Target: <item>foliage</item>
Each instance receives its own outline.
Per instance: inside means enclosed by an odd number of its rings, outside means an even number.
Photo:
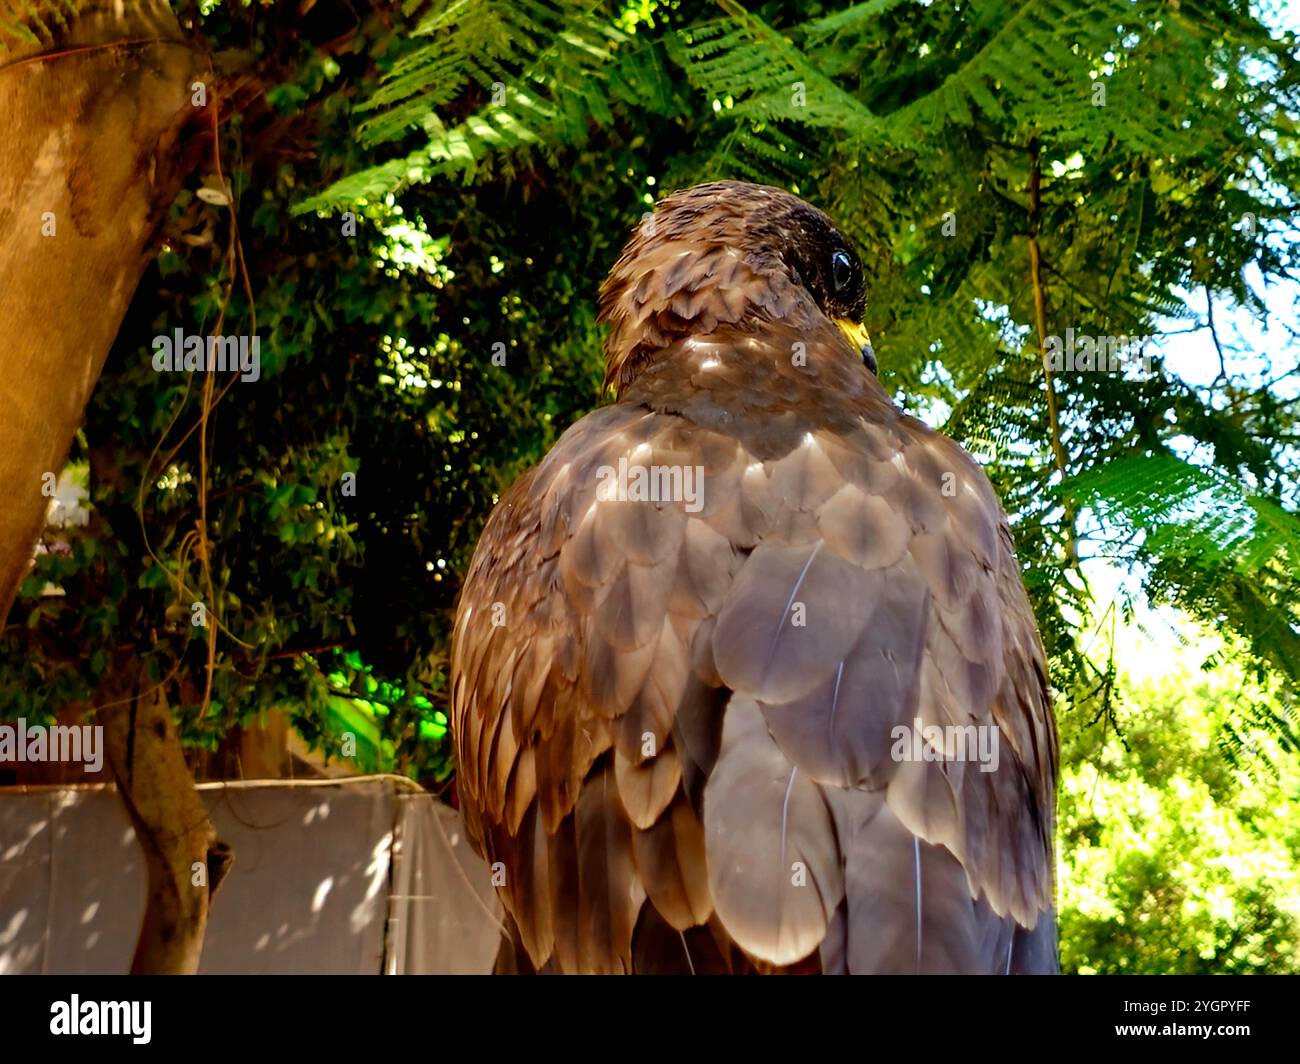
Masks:
[[[1122,739],[1113,728],[1091,724],[1077,711],[1062,718],[1063,771],[1058,809],[1062,971],[1084,974],[1231,974],[1300,973],[1300,762],[1283,751],[1270,730],[1252,727],[1243,743],[1232,722],[1263,713],[1279,714],[1278,693],[1254,682],[1231,660],[1209,675],[1176,670],[1158,679],[1125,686]],[[1238,751],[1233,759],[1223,757],[1225,745]]]
[[[1088,505],[1116,545],[1107,552],[1110,557],[1147,570],[1149,593],[1165,596],[1208,625],[1218,623],[1247,636],[1261,664],[1288,681],[1293,691],[1300,685],[1300,614],[1296,613],[1300,595],[1300,523],[1295,514],[1216,470],[1205,470],[1165,453],[1142,457],[1119,458],[1078,475],[1069,483],[1069,494]],[[1288,738],[1280,723],[1273,730],[1283,741]]]
[[[301,733],[338,754],[346,731],[353,734],[363,767],[398,768],[431,781],[447,776],[446,697],[440,658],[451,597],[448,558],[460,565],[456,508],[483,509],[491,488],[468,478],[446,458],[466,438],[446,400],[459,382],[409,372],[410,360],[446,348],[433,324],[443,245],[391,200],[361,210],[351,237],[338,224],[290,224],[289,207],[304,183],[321,180],[317,153],[334,165],[354,165],[359,157],[348,129],[349,93],[365,90],[377,53],[392,45],[382,22],[358,25],[341,9],[322,9],[292,28],[267,22],[237,3],[214,11],[203,25],[212,40],[234,46],[255,36],[260,86],[213,102],[227,118],[217,153],[209,143],[205,167],[172,208],[162,251],[142,282],[111,353],[73,456],[91,467],[91,522],[57,532],[58,550],[42,553],[23,587],[3,644],[0,703],[6,713],[44,719],[68,704],[90,703],[119,647],[137,650],[167,690],[187,742],[212,747],[229,728],[275,706],[289,710]],[[155,373],[152,338],[174,332],[258,337],[261,379],[245,383],[224,379],[204,398],[205,374]],[[236,202],[233,215],[219,200],[224,190]],[[192,623],[200,603],[208,626]]]

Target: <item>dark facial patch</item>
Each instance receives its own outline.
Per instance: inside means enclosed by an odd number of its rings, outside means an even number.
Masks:
[[[792,197],[788,211],[777,212],[761,226],[763,237],[779,248],[781,256],[797,281],[806,288],[828,317],[861,320],[865,312],[866,298],[864,275],[856,253],[848,241],[831,223],[823,213]]]

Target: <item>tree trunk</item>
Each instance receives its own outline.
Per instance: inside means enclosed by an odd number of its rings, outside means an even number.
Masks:
[[[0,317],[5,333],[0,358],[4,397],[0,436],[0,623],[6,618],[42,527],[47,499],[42,493],[43,474],[60,472],[87,401],[151,251],[152,239],[183,175],[178,144],[184,122],[195,116],[190,85],[197,76],[198,56],[182,38],[175,16],[163,0],[92,0],[51,43],[24,45],[0,53],[0,274]]]
[[[148,883],[146,910],[130,974],[193,974],[198,970],[210,901],[231,862],[230,850],[218,837],[195,787],[161,686],[150,678],[132,655],[122,654],[102,691],[104,699],[96,719],[104,728],[105,744],[118,788],[144,853]]]

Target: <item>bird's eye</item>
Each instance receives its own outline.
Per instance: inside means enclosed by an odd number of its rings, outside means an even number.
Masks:
[[[843,294],[851,284],[853,273],[852,261],[846,252],[841,250],[833,253],[831,260],[832,274],[832,281],[836,294]]]

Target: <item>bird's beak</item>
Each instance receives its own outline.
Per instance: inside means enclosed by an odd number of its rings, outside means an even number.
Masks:
[[[873,374],[877,374],[877,363],[868,332],[863,324],[849,319],[836,319],[836,323],[849,342],[860,351],[864,364]]]

